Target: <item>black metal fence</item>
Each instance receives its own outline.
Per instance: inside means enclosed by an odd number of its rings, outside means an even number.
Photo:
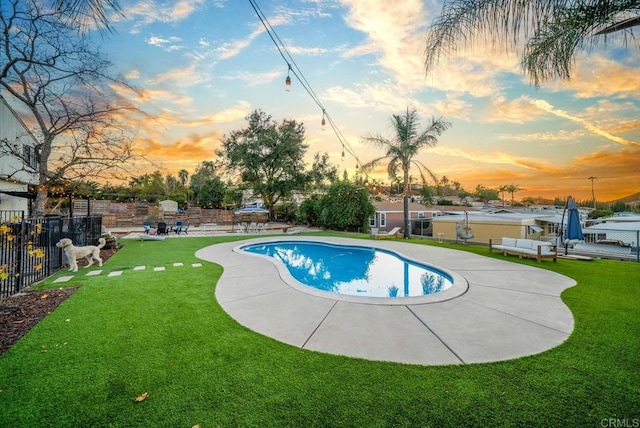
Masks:
[[[102,225],[102,215],[95,215],[76,217],[62,217],[58,215],[39,217],[25,218],[23,211],[0,211],[0,299],[18,293],[26,287],[44,279],[59,269],[63,263],[63,251],[54,245],[62,238],[69,238],[77,245],[91,245],[96,244],[101,235]]]

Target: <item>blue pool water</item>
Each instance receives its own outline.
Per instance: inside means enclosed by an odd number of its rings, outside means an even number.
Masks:
[[[452,286],[453,279],[447,274],[433,267],[407,260],[392,252],[373,248],[302,241],[282,241],[247,245],[240,248],[245,252],[264,255],[280,260],[287,268],[293,277],[302,284],[321,290],[341,294],[374,297],[409,297],[435,294]]]

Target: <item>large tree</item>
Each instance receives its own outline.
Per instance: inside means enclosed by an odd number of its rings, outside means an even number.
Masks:
[[[635,43],[633,28],[640,25],[640,0],[531,0],[527,1],[513,0],[446,0],[440,14],[428,31],[425,53],[425,67],[428,73],[438,62],[440,57],[454,52],[460,44],[469,45],[479,39],[520,52],[522,69],[535,85],[550,79],[569,79],[573,68],[576,55],[615,34]]]
[[[24,162],[38,170],[39,183],[34,214],[45,214],[49,183],[64,180],[108,178],[122,172],[133,156],[131,151],[133,134],[125,124],[128,115],[139,111],[133,106],[121,104],[112,87],[120,85],[127,85],[125,81],[109,74],[111,65],[87,35],[80,32],[77,23],[66,18],[63,11],[49,8],[34,0],[13,0],[0,3],[0,84],[23,115],[26,122],[35,129],[34,133],[39,141],[36,151],[37,162]],[[12,144],[5,144],[0,149],[6,154],[22,157],[24,152],[16,151]]]
[[[264,111],[256,110],[246,117],[248,126],[223,137],[221,147],[216,152],[227,168],[238,173],[242,183],[252,188],[255,196],[262,198],[266,207],[272,211],[275,204],[289,197],[293,191],[305,189],[312,179],[321,181],[319,176],[312,176],[306,172],[304,159],[308,146],[304,141],[304,124],[285,118],[280,124]],[[325,165],[321,158],[316,158],[317,165]]]
[[[431,118],[426,129],[421,131],[417,111],[407,109],[406,114],[392,116],[391,125],[393,136],[389,138],[379,135],[365,135],[364,140],[385,150],[385,154],[361,166],[364,171],[370,171],[383,160],[388,161],[387,172],[391,181],[399,181],[403,182],[404,234],[405,239],[410,236],[409,201],[409,173],[412,167],[417,167],[424,185],[426,181],[425,172],[429,174],[434,181],[438,181],[434,174],[421,162],[415,158],[422,149],[437,145],[439,136],[451,127],[451,123],[446,121],[442,118]]]

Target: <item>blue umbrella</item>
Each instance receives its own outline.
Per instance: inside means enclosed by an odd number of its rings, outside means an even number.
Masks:
[[[565,245],[565,253],[566,255],[569,240],[583,240],[584,238],[580,220],[579,214],[575,200],[570,196],[568,199],[566,207],[567,215],[567,219],[566,228],[563,236]]]

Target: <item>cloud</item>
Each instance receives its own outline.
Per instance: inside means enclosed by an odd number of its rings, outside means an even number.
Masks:
[[[447,93],[445,99],[432,101],[425,103],[413,98],[410,91],[404,91],[390,82],[382,82],[377,84],[355,84],[353,89],[340,86],[330,87],[319,97],[328,102],[332,101],[353,109],[362,109],[373,110],[389,114],[396,114],[404,111],[408,108],[416,110],[421,118],[425,118],[433,116],[443,116],[448,119],[455,118],[467,118],[473,107],[453,93]]]
[[[344,47],[341,49],[342,53],[341,56],[344,58],[351,58],[360,56],[373,54],[378,52],[378,45],[370,40],[369,42],[362,44],[349,48]]]
[[[287,50],[291,55],[310,56],[314,56],[323,55],[329,53],[329,50],[325,48],[315,47],[303,47],[291,46],[287,45]]]
[[[569,81],[557,81],[551,82],[547,85],[549,90],[573,90],[578,98],[606,97],[615,97],[636,99],[640,97],[640,80],[637,67],[629,67],[619,62],[600,54],[593,53],[579,57],[575,68]]]
[[[583,130],[579,130],[569,131],[561,130],[557,132],[539,132],[519,134],[501,134],[497,136],[498,140],[524,142],[539,142],[546,143],[550,146],[556,146],[562,142],[567,142],[571,144],[579,144],[580,139],[584,137],[585,133]]]
[[[377,60],[385,69],[389,70],[394,77],[398,85],[414,88],[421,86],[425,76],[422,71],[422,56],[426,14],[422,2],[418,0],[402,0],[391,2],[383,0],[341,0],[341,3],[347,7],[348,11],[345,22],[353,28],[366,34],[368,39],[364,47],[367,52],[377,51],[380,55]],[[359,50],[352,50],[348,53],[352,55]]]
[[[258,23],[259,24],[254,24],[253,29],[248,36],[243,39],[235,40],[230,42],[226,42],[214,49],[214,50],[220,59],[228,59],[236,56],[242,52],[246,48],[250,45],[252,41],[262,34],[267,32],[262,24]],[[281,15],[273,18],[268,18],[272,28],[288,22],[286,17]]]
[[[519,73],[518,61],[514,56],[502,51],[497,52],[485,45],[478,45],[468,49],[460,49],[455,56],[444,58],[440,66],[427,76],[424,71],[423,56],[425,45],[426,24],[436,11],[424,9],[429,4],[418,0],[406,0],[390,2],[385,0],[340,0],[348,9],[346,23],[353,28],[366,34],[367,41],[343,52],[343,57],[347,58],[359,55],[377,54],[376,61],[385,69],[398,86],[411,91],[417,91],[429,87],[445,92],[452,91],[468,93],[476,97],[494,96],[499,90],[497,79],[502,73]]]
[[[640,146],[640,143],[628,140],[624,138],[616,136],[597,126],[587,120],[577,116],[572,115],[564,110],[558,109],[545,100],[537,99],[532,102],[540,109],[552,114],[575,122],[581,125],[593,134],[603,137],[613,142],[627,146]]]
[[[132,4],[123,6],[122,10],[122,14],[115,17],[114,22],[121,21],[131,21],[135,23],[130,32],[135,33],[139,32],[141,27],[157,22],[167,23],[176,22],[184,20],[193,14],[196,9],[205,3],[205,0],[178,0],[174,5],[160,4],[155,1],[143,0]]]
[[[262,85],[269,84],[280,78],[281,78],[283,83],[285,78],[282,70],[275,70],[262,73],[250,73],[245,71],[241,72],[237,72],[232,75],[223,76],[222,78],[228,80],[237,80],[242,82],[244,86],[252,87]]]
[[[170,83],[176,87],[190,87],[210,80],[209,75],[204,73],[198,73],[195,63],[183,68],[176,68],[160,74],[147,80],[147,84],[156,85],[163,83]]]
[[[139,70],[135,69],[134,69],[125,74],[124,77],[127,79],[136,79],[140,77],[140,73]]]
[[[170,52],[183,49],[185,47],[177,43],[182,41],[182,39],[178,37],[171,37],[165,38],[154,36],[152,36],[146,39],[147,44],[158,47]]]
[[[490,98],[488,107],[481,109],[481,114],[476,120],[487,123],[516,123],[520,124],[534,121],[545,115],[528,96],[521,96],[515,99],[508,100],[504,95],[500,95]]]
[[[512,166],[539,171],[549,171],[549,163],[547,159],[534,159],[515,155],[503,152],[487,152],[481,151],[471,152],[456,148],[441,146],[437,146],[429,150],[433,153],[441,155],[466,159],[475,162],[492,165],[499,164]]]
[[[249,114],[251,109],[249,103],[245,101],[239,101],[237,104],[231,107],[214,113],[196,118],[192,120],[184,120],[181,124],[186,127],[190,128],[195,127],[210,126],[215,125],[219,126],[223,124],[231,123],[245,118]]]

